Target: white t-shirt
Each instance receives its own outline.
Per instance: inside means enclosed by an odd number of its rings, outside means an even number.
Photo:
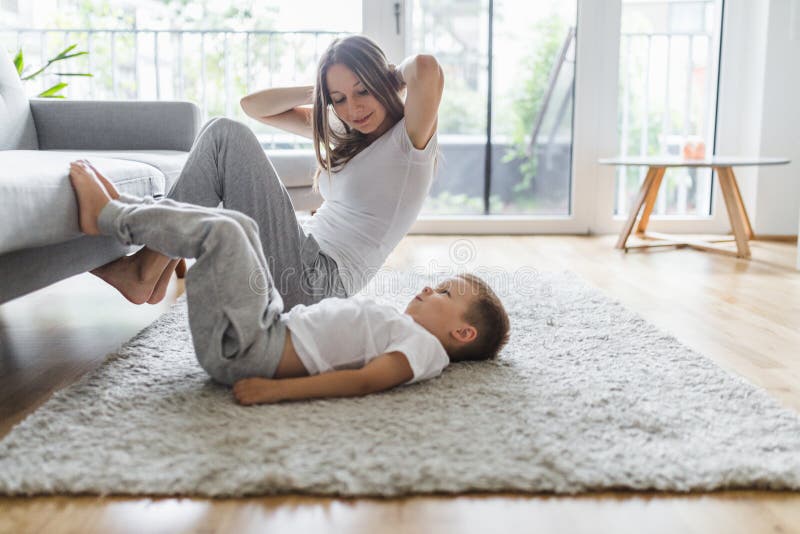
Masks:
[[[416,149],[407,134],[404,116],[396,124],[354,157],[340,171],[332,173],[332,183],[328,171],[319,175],[319,191],[325,201],[313,216],[304,223],[304,230],[314,236],[322,251],[336,261],[343,285],[349,297],[356,294],[378,271],[389,254],[407,233],[419,214],[432,182],[435,155],[438,144],[437,133],[433,135],[424,149]]]
[[[328,298],[310,306],[299,304],[281,315],[280,319],[289,329],[296,352],[311,376],[340,369],[359,369],[378,356],[388,352],[399,351],[405,355],[415,376],[404,384],[409,384],[438,376],[451,361],[439,339],[413,320],[411,316],[396,309],[392,306],[379,303],[366,297],[357,296],[349,298]]]

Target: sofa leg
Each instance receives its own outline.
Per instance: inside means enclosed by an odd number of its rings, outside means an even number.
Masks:
[[[187,270],[186,263],[184,258],[181,258],[179,262],[176,265],[175,272],[178,279],[182,279],[185,277],[186,271]]]

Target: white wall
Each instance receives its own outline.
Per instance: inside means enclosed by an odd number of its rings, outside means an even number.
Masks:
[[[17,4],[15,9],[9,11],[0,6],[0,28],[14,28],[29,25],[32,19],[32,15],[33,7],[32,3],[25,0],[20,0]]]
[[[800,0],[779,0],[747,1],[727,0],[725,10],[718,118],[717,154],[751,156],[783,156],[793,161],[784,166],[735,169],[747,209],[756,234],[773,235],[797,235],[800,209]]]
[[[405,57],[406,36],[404,32],[411,33],[411,27],[404,28],[405,18],[411,13],[410,4],[402,0],[362,0],[363,28],[363,33],[378,42],[390,63],[399,64]],[[394,6],[396,2],[400,2],[400,33],[397,32]]]
[[[787,166],[764,168],[760,169],[756,206],[757,218],[754,231],[764,234],[794,234],[798,231],[797,220],[800,209],[800,30],[797,26],[797,17],[791,14],[800,11],[800,0],[771,0],[769,9],[764,87],[761,145],[760,153],[765,156],[771,155],[786,156],[793,161]]]

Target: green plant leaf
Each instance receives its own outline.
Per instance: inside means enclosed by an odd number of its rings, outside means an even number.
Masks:
[[[78,52],[74,54],[67,55],[62,57],[60,56],[53,59],[53,62],[58,61],[64,60],[84,55],[88,55],[88,52],[84,51],[80,52]]]
[[[61,59],[65,58],[68,53],[72,50],[77,47],[77,43],[68,47],[58,54],[54,59]]]
[[[45,98],[48,97],[56,97],[56,94],[64,88],[68,86],[68,84],[63,82],[57,84],[37,95],[39,97]]]
[[[42,67],[42,68],[35,72],[31,74],[21,78],[21,80],[26,81],[32,79],[40,73],[45,70],[46,67]]]
[[[23,52],[20,48],[17,54],[14,59],[14,64],[20,78],[24,69],[24,65]]]
[[[89,54],[89,52],[83,51],[71,53],[79,44],[74,44],[67,47],[55,56],[48,60],[46,64],[31,74],[23,76],[24,62],[23,51],[20,49],[15,58],[14,63],[21,80],[26,81],[34,78],[50,67],[53,63]],[[42,98],[58,98],[63,99],[67,97],[59,93],[69,85],[63,81],[54,85],[48,89],[38,94],[37,97]],[[68,76],[93,77],[92,73],[68,72],[61,72],[53,74],[56,76]]]

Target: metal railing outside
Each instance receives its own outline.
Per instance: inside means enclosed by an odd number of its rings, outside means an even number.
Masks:
[[[328,31],[227,30],[209,29],[204,30],[51,28],[0,29],[0,44],[11,50],[23,48],[27,64],[44,64],[48,58],[70,44],[78,43],[78,50],[89,51],[83,64],[95,77],[66,80],[74,90],[83,92],[73,98],[108,99],[190,99],[197,102],[205,119],[216,113],[232,117],[241,114],[238,104],[240,98],[252,90],[278,83],[313,83],[313,71],[321,50],[334,38],[349,33]],[[268,133],[269,144],[283,147],[301,144],[296,136]],[[49,74],[39,81],[43,90],[55,77]]]
[[[679,155],[684,141],[688,135],[698,135],[704,138],[708,155],[713,148],[713,124],[706,124],[706,118],[715,96],[711,84],[717,82],[707,75],[713,71],[713,35],[707,32],[622,32],[620,39],[620,80],[622,94],[620,104],[620,154],[649,156],[649,135],[656,126],[650,123],[651,112],[655,106],[650,100],[651,87],[654,58],[653,54],[654,42],[661,40],[666,49],[666,57],[655,60],[665,71],[664,77],[666,86],[664,90],[660,122],[660,146],[662,154]],[[699,179],[697,170],[680,169],[680,175],[668,171],[662,187],[675,187],[674,205],[667,207],[668,197],[664,194],[658,195],[654,213],[658,215],[704,215],[708,213],[706,199],[710,198],[711,179]],[[621,214],[627,213],[629,199],[631,195],[626,168],[617,168],[615,199],[616,211]],[[671,105],[673,81],[678,74],[683,77],[683,98],[679,129],[675,129]],[[692,83],[701,76],[705,78],[704,101],[700,110],[701,118],[692,112],[693,106]],[[685,42],[686,54],[681,73],[676,73],[673,64],[674,49],[679,41]],[[697,46],[704,47],[707,52],[706,65],[695,65],[694,50]],[[641,84],[641,98],[637,109],[631,109],[631,92],[635,84]],[[638,60],[644,79],[634,79],[632,67]],[[704,131],[694,131],[693,121],[697,119],[702,119],[705,126]],[[694,213],[690,213],[688,207],[690,194],[694,194],[695,204]],[[638,121],[638,140],[632,134],[634,121]],[[643,180],[646,169],[642,167],[635,170],[640,174],[638,179]],[[693,181],[695,188],[690,191]]]

